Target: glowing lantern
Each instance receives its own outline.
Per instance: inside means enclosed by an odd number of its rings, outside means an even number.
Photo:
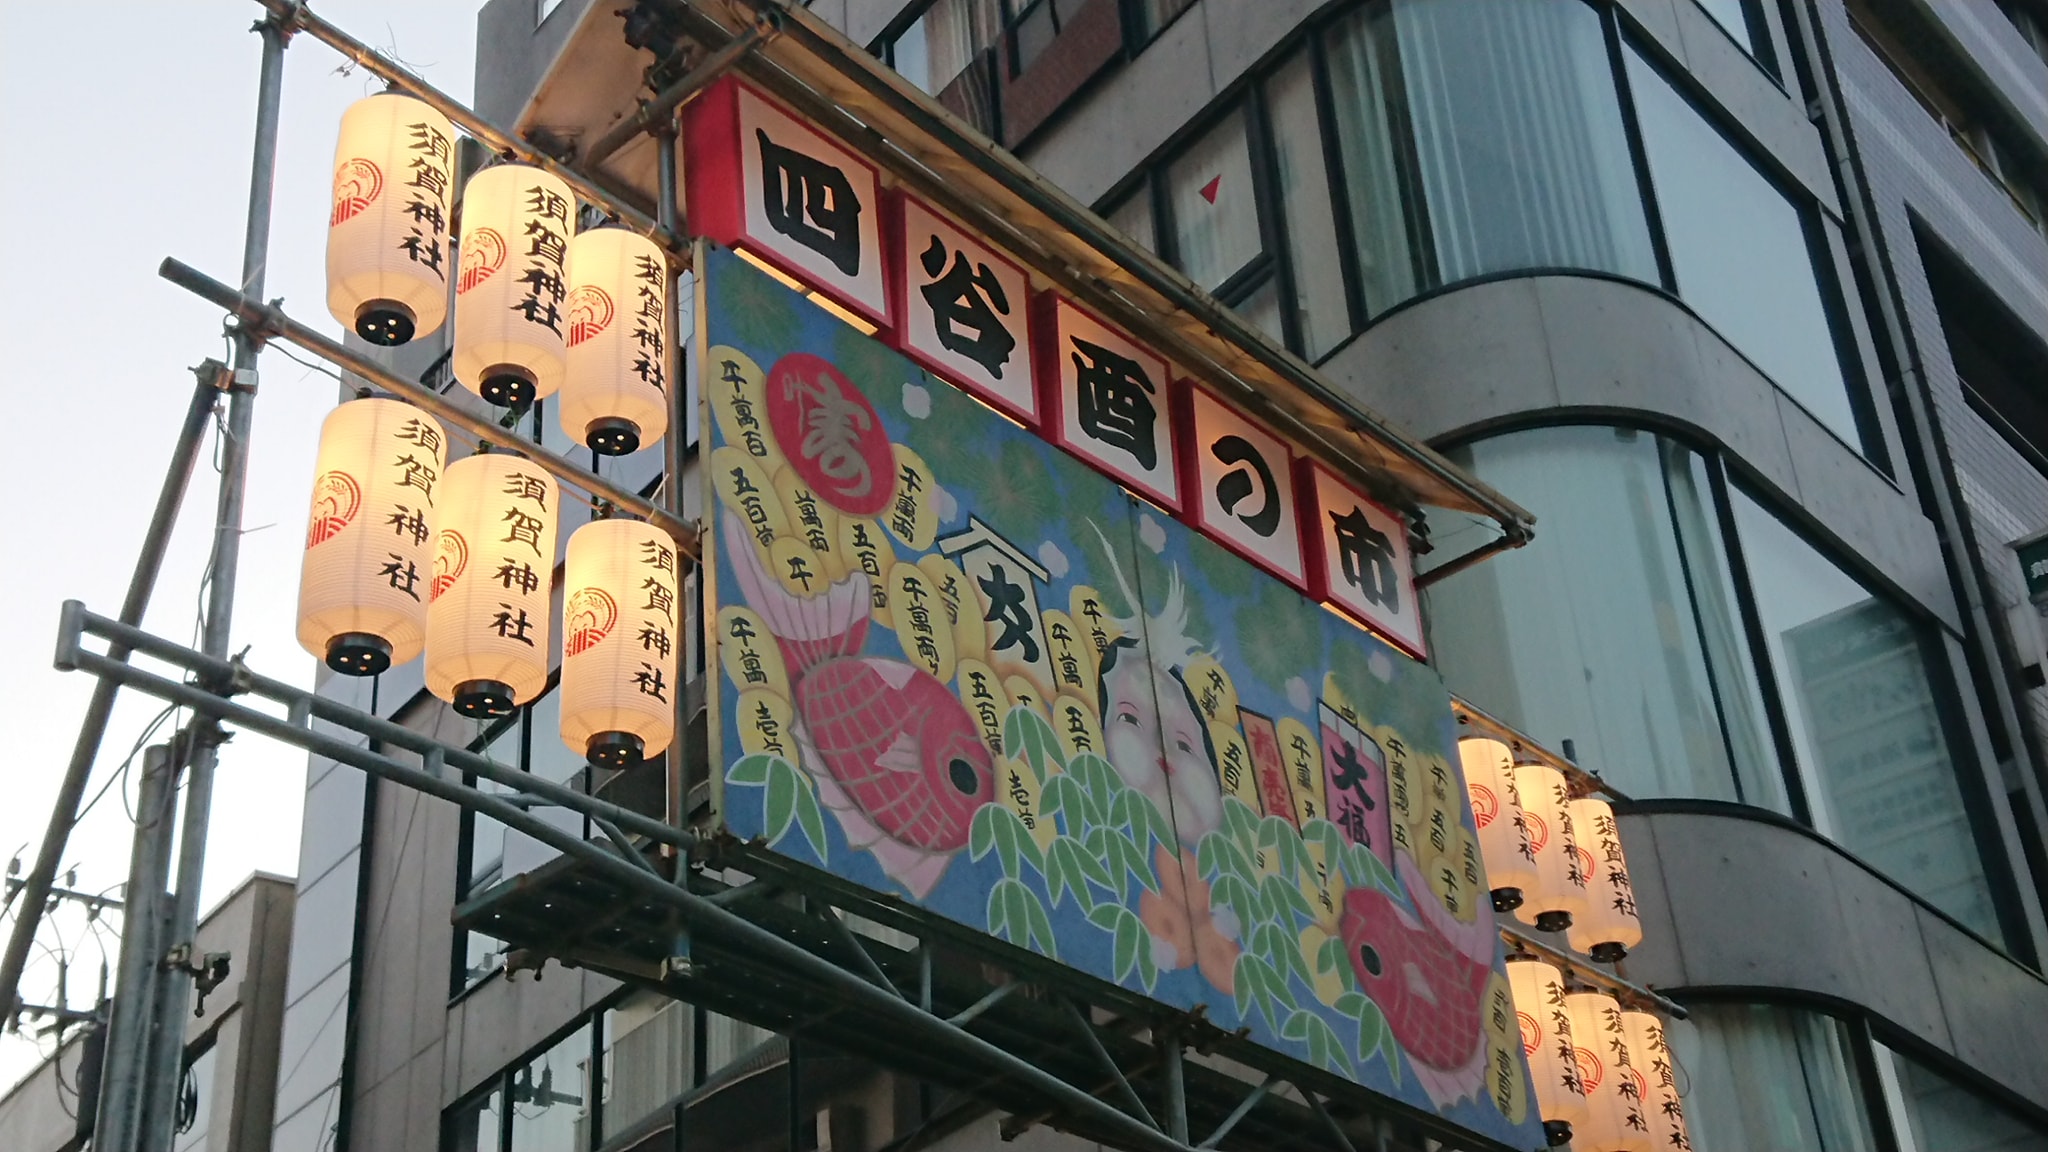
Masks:
[[[1561,771],[1548,765],[1532,763],[1516,765],[1512,770],[1523,809],[1528,838],[1535,857],[1537,877],[1534,889],[1524,889],[1524,902],[1513,911],[1518,918],[1546,932],[1564,931],[1587,908],[1588,898],[1584,862],[1575,839],[1568,809],[1567,783]]]
[[[327,250],[328,306],[335,318],[374,345],[395,346],[437,330],[446,317],[449,267],[447,238],[454,178],[454,130],[447,119],[423,102],[389,91],[357,101],[344,114],[337,146]]]
[[[456,288],[452,367],[456,378],[494,405],[519,407],[555,392],[563,379],[568,318],[565,262],[576,202],[565,183],[540,169],[509,162],[478,171],[465,186]]]
[[[396,399],[364,398],[338,405],[323,422],[299,594],[298,638],[303,647],[342,675],[371,676],[418,656],[424,639],[435,528],[437,488],[443,466],[445,434],[433,417]]]
[[[678,592],[678,560],[674,539],[652,523],[610,518],[585,524],[569,537],[565,562],[560,722],[562,739],[571,749],[603,767],[626,768],[667,748],[674,734],[674,697],[682,605]]]
[[[1633,1057],[1617,1000],[1604,993],[1587,990],[1569,992],[1565,998],[1571,1021],[1575,1055],[1586,1094],[1587,1118],[1574,1126],[1573,1152],[1651,1152],[1651,1142],[1643,1102],[1648,1083]]]
[[[1538,881],[1537,869],[1515,777],[1512,754],[1507,745],[1494,739],[1471,737],[1458,741],[1461,763],[1479,835],[1480,847],[1495,910],[1506,913],[1520,906]]]
[[[667,427],[666,355],[669,272],[662,252],[653,242],[624,228],[598,228],[580,234],[570,242],[567,261],[568,293],[566,309],[567,371],[558,404],[562,428],[571,438],[604,455],[627,455],[661,436]]]
[[[1643,1106],[1653,1152],[1691,1152],[1689,1136],[1676,1083],[1675,1066],[1666,1039],[1664,1022],[1654,1014],[1632,1009],[1622,1011],[1623,1026],[1633,1059],[1647,1083]]]
[[[1572,1138],[1573,1126],[1586,1119],[1588,1106],[1574,1049],[1572,1027],[1562,975],[1554,965],[1531,956],[1510,956],[1506,968],[1518,1020],[1522,1048],[1532,1076],[1540,1115],[1550,1144],[1559,1146]]]
[[[470,456],[449,466],[441,498],[441,526],[436,538],[427,629],[426,684],[434,695],[453,704],[458,713],[472,718],[502,717],[544,691],[550,663],[550,598],[558,516],[556,485],[547,472],[515,454],[501,453]]]
[[[1566,933],[1570,946],[1605,964],[1619,961],[1644,937],[1615,819],[1607,800],[1590,795],[1570,802],[1568,808],[1574,833],[1587,874],[1587,909],[1574,918]]]

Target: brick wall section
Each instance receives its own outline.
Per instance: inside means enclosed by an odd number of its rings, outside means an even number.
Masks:
[[[2048,481],[1967,406],[1944,337],[1913,226],[1915,219],[2044,341],[2048,343],[2048,243],[2012,204],[2003,191],[1981,172],[1852,29],[1841,0],[1820,0],[1818,5],[1876,212],[1876,224],[1904,304],[1904,316],[1932,397],[1935,415],[1967,512],[1971,544],[1989,578],[1996,628],[2005,629],[2004,609],[2024,599],[2019,568],[2005,544],[2016,536],[2048,526]],[[2048,691],[2023,692],[2017,702],[2036,749],[2048,748]],[[2025,54],[2026,48],[1990,3],[1966,0],[2012,36],[2011,52]],[[2039,78],[2048,91],[2048,71]]]

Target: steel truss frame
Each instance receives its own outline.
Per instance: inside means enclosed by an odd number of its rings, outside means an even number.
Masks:
[[[678,827],[434,740],[419,732],[143,631],[69,601],[63,610],[54,665],[190,709],[216,722],[269,737],[489,817],[556,850],[561,856],[456,908],[457,927],[485,931],[526,950],[840,1051],[952,1090],[953,1096],[884,1152],[911,1152],[997,1109],[1007,1113],[1006,1135],[1042,1123],[1132,1152],[1252,1148],[1299,1152],[1356,1152],[1357,1140],[1383,1151],[1394,1137],[1504,1152],[1469,1132],[1253,1044],[1249,1040],[1025,952],[921,917],[853,887],[772,867],[772,859],[726,837]],[[589,841],[546,822],[533,810],[551,805],[586,816],[603,838]],[[114,656],[120,648],[166,668],[162,671]],[[510,793],[485,793],[464,777],[489,781]]]

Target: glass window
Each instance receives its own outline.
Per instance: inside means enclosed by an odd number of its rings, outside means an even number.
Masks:
[[[1288,256],[1293,275],[1295,321],[1299,330],[1303,353],[1310,361],[1319,358],[1350,333],[1350,321],[1317,106],[1311,59],[1300,52],[1267,83],[1266,91],[1281,213],[1287,234]]]
[[[1690,1005],[1690,1019],[1668,1021],[1666,1035],[1682,1077],[1690,1082],[1684,1101],[1693,1152],[1874,1152],[1868,1109],[1853,1071],[1852,1042],[1845,1026],[1829,1017],[1774,1006],[1741,1004]]]
[[[605,1015],[606,1043],[602,1081],[602,1111],[606,1131],[614,1136],[627,1130],[646,1117],[662,1109],[691,1087],[691,1068],[693,1006],[654,992],[634,992]]]
[[[1427,604],[1436,659],[1452,689],[1556,749],[1569,740],[1579,760],[1629,796],[1735,799],[1781,811],[1787,810],[1758,690],[1744,649],[1729,567],[1703,459],[1648,432],[1600,427],[1538,429],[1485,440],[1451,453],[1483,480],[1516,497],[1542,525],[1533,542],[1432,586]]]
[[[1150,191],[1149,185],[1143,183],[1106,216],[1106,221],[1147,250],[1157,250]]]
[[[1141,39],[1149,38],[1164,28],[1174,17],[1191,6],[1193,0],[1137,0],[1134,6],[1137,12]]]
[[[1882,872],[1989,939],[2002,939],[1982,859],[1962,797],[1957,765],[1937,699],[1934,670],[1940,663],[1920,625],[1837,567],[1745,494],[1734,492],[1735,515],[1764,640],[1776,673],[1786,723],[1803,766],[1815,827]]]
[[[1398,0],[1389,7],[1370,7],[1336,26],[1329,47],[1345,174],[1370,311],[1382,311],[1419,289],[1517,269],[1581,268],[1656,282],[1657,268],[1599,15],[1592,6],[1573,0]],[[1401,273],[1405,250],[1424,235],[1422,267]]]
[[[1811,249],[1807,222],[1799,208],[1650,64],[1630,47],[1627,65],[1678,295],[1783,390],[1850,445],[1861,442]]]
[[[207,1147],[211,1124],[218,1049],[210,1043],[206,1050],[190,1060],[183,1072],[176,1107],[173,1140],[173,1152],[196,1152]]]
[[[500,1147],[503,1106],[501,1092],[494,1090],[482,1098],[459,1109],[448,1117],[443,1145],[444,1152],[498,1152]]]
[[[1753,51],[1749,22],[1744,0],[1698,0],[1699,5],[1739,44],[1747,51]]]
[[[543,1054],[513,1071],[508,1092],[512,1152],[577,1152],[590,1147],[592,1033],[588,1027],[578,1029]]]
[[[935,96],[943,92],[973,63],[979,53],[994,43],[1001,31],[1001,15],[998,0],[939,0],[902,32],[892,45],[891,65],[925,92]]]
[[[465,900],[502,879],[507,829],[500,822],[465,810],[461,819],[467,824],[469,851],[458,879],[458,900]],[[459,942],[460,954],[454,992],[463,991],[501,968],[507,950],[502,941],[471,931]],[[517,768],[523,763],[524,712],[499,730],[477,751],[495,763]],[[504,786],[482,779],[472,781],[480,792],[499,796],[510,792]]]
[[[1260,255],[1263,250],[1244,111],[1236,110],[1180,154],[1164,171],[1177,265],[1196,285],[1213,292]]]
[[[1915,1152],[2048,1152],[2048,1133],[1985,1097],[1913,1061],[1892,1053],[1901,1091],[1902,1108]]]

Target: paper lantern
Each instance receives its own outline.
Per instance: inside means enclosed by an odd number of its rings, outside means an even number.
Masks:
[[[426,684],[434,695],[453,704],[458,713],[475,719],[502,716],[543,693],[550,665],[550,599],[558,517],[556,484],[546,471],[514,453],[469,456],[449,466],[441,497],[441,526],[436,539],[427,627]]]
[[[1651,1152],[1648,1122],[1643,1103],[1648,1084],[1633,1057],[1617,1000],[1605,993],[1589,990],[1568,992],[1565,998],[1571,1022],[1575,1058],[1586,1095],[1587,1113],[1585,1120],[1574,1125],[1573,1152]]]
[[[1588,1106],[1575,1055],[1571,1022],[1562,973],[1551,963],[1530,956],[1510,956],[1506,968],[1518,1020],[1522,1049],[1529,1066],[1548,1143],[1559,1146],[1572,1138],[1573,1126],[1585,1119]]]
[[[602,455],[627,455],[661,437],[667,426],[667,343],[670,331],[668,313],[670,275],[664,254],[652,241],[621,227],[588,230],[571,240],[568,251],[567,372],[557,405],[564,432]]]
[[[1530,844],[1534,854],[1537,877],[1533,888],[1524,889],[1524,902],[1513,911],[1520,920],[1547,932],[1563,931],[1588,907],[1587,880],[1569,816],[1567,784],[1561,771],[1548,765],[1534,763],[1515,765],[1513,772]]]
[[[1582,914],[1576,914],[1566,933],[1571,947],[1605,964],[1623,959],[1643,935],[1615,817],[1608,801],[1595,795],[1572,800],[1568,806],[1574,836],[1587,877],[1587,906]]]
[[[1677,1083],[1675,1066],[1666,1038],[1664,1020],[1652,1013],[1625,1008],[1621,1015],[1633,1062],[1641,1072],[1646,1084],[1643,1108],[1648,1126],[1652,1152],[1692,1152]]]
[[[678,555],[674,539],[655,525],[623,518],[589,522],[571,535],[566,549],[563,613],[560,732],[570,749],[602,767],[626,768],[665,749],[673,738],[677,659],[683,621],[678,586]]]
[[[449,121],[426,103],[389,91],[357,101],[344,113],[337,145],[327,249],[328,306],[334,317],[373,345],[396,346],[438,330],[446,316],[450,262],[447,243],[453,187],[455,133]]]
[[[519,407],[556,392],[564,376],[567,323],[565,261],[576,203],[565,182],[537,168],[509,162],[481,170],[465,185],[456,287],[452,366],[456,379],[494,405]]]
[[[1538,881],[1534,849],[1530,846],[1527,826],[1515,779],[1512,752],[1506,744],[1489,738],[1471,737],[1459,740],[1460,759],[1479,836],[1480,848],[1495,911],[1508,912],[1520,906]]]
[[[433,417],[396,399],[364,398],[338,405],[323,422],[300,581],[297,635],[301,645],[336,672],[354,676],[371,676],[418,656],[424,639],[438,491],[443,465],[445,434]]]

